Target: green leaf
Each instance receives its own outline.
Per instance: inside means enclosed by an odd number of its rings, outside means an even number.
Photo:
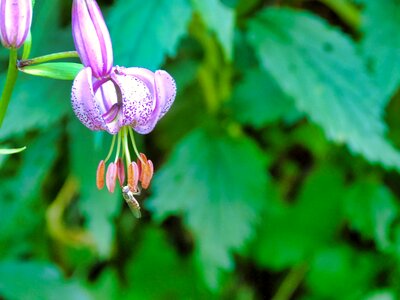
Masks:
[[[258,223],[260,215],[270,193],[268,179],[266,172],[266,158],[253,141],[244,137],[234,138],[210,129],[198,129],[190,134],[177,146],[168,162],[157,174],[153,183],[154,195],[147,203],[157,220],[162,220],[171,215],[182,214],[186,224],[196,237],[196,254],[203,271],[205,280],[210,287],[217,288],[220,282],[221,270],[232,270],[233,266],[232,252],[241,250],[246,242],[253,236],[254,226]]]
[[[31,28],[32,34],[32,45],[31,56],[33,53],[34,56],[43,55],[43,50],[45,46],[48,53],[53,52],[48,48],[59,49],[60,45],[59,41],[60,35],[60,30],[54,30],[57,29],[57,24],[61,25],[62,19],[61,13],[63,0],[55,0],[51,1],[47,0],[48,1],[41,1],[40,5],[36,5],[34,8],[33,19]],[[70,32],[68,36],[71,36]]]
[[[362,22],[363,40],[362,38],[361,48],[364,54],[369,61],[372,67],[374,75],[379,86],[379,89],[386,103],[397,89],[400,83],[400,54],[398,50],[400,47],[400,35],[398,35],[400,18],[400,6],[398,0],[387,0],[375,1],[364,1],[365,8],[363,12]]]
[[[114,53],[117,59],[116,63],[127,67],[132,66],[141,66],[156,70],[164,61],[166,56],[175,56],[179,40],[183,36],[187,33],[187,25],[190,20],[192,12],[191,7],[187,0],[150,0],[146,1],[136,0],[120,0],[112,7],[108,20],[111,35],[113,43]]]
[[[291,206],[285,206],[279,203],[268,206],[267,214],[263,218],[259,234],[254,245],[254,257],[260,265],[277,270],[282,270],[302,263],[319,250],[332,242],[333,238],[339,229],[342,218],[342,204],[340,200],[344,189],[342,176],[335,168],[324,167],[313,172],[311,176],[307,179],[296,202]]]
[[[349,38],[314,15],[289,9],[269,8],[260,12],[255,19],[250,22],[248,37],[264,67],[273,76],[284,91],[293,98],[299,110],[305,112],[311,120],[320,125],[324,130],[328,138],[338,143],[346,143],[352,152],[363,155],[369,162],[379,163],[386,167],[394,167],[400,170],[400,155],[394,147],[385,140],[385,125],[381,119],[383,100],[377,97],[377,92],[372,82],[366,73],[362,60],[358,57],[353,43]]]
[[[19,157],[21,160],[21,166],[13,176],[5,176],[1,179],[0,216],[1,223],[0,240],[0,256],[9,255],[30,250],[37,245],[32,241],[43,237],[43,223],[44,207],[41,190],[45,180],[49,175],[57,156],[57,147],[55,147],[60,134],[60,130],[54,130],[41,134],[35,139],[31,139],[27,149]]]
[[[57,122],[69,112],[72,112],[70,101],[70,94],[71,84],[66,82],[53,82],[50,80],[43,80],[42,78],[21,76],[21,80],[17,80],[17,84],[12,96],[3,125],[0,131],[0,140],[1,140],[29,131],[47,128]]]
[[[234,32],[235,18],[235,14],[234,10],[230,8],[225,5],[219,0],[192,0],[193,4],[195,8],[200,14],[209,30],[213,31],[216,35],[220,42],[223,48],[225,55],[228,60],[231,60],[233,55],[233,42]]]
[[[367,239],[372,239],[376,242],[377,246],[381,251],[390,250],[392,243],[391,239],[392,233],[391,229],[395,222],[399,217],[399,208],[394,197],[388,189],[383,185],[365,182],[361,182],[356,184],[348,194],[345,204],[346,213],[350,228],[361,233],[362,236]]]
[[[362,297],[370,288],[373,285],[373,281],[377,267],[375,264],[377,259],[370,255],[355,251],[351,248],[345,245],[336,245],[336,246],[325,249],[317,253],[311,263],[309,272],[306,279],[306,285],[313,295],[318,299],[363,299]]]
[[[83,65],[78,63],[58,62],[52,63],[45,63],[34,65],[28,66],[18,69],[21,71],[28,74],[37,76],[46,77],[54,79],[65,80],[73,80],[76,76],[82,69]]]
[[[122,288],[120,287],[119,280],[118,276],[113,268],[109,267],[103,271],[97,280],[92,284],[88,288],[92,296],[92,299],[100,300],[119,299],[123,296],[119,296],[124,294]]]
[[[65,280],[55,266],[48,263],[32,261],[31,262],[17,261],[0,261],[0,294],[4,297],[8,299],[41,300],[49,300],[56,299],[65,300],[69,299],[78,300],[90,299],[87,292],[76,282]]]
[[[211,299],[205,288],[198,280],[195,267],[192,260],[184,259],[178,255],[162,232],[158,229],[150,227],[143,232],[143,238],[133,258],[127,265],[128,290],[119,298],[130,299]]]
[[[267,73],[257,69],[251,69],[246,72],[242,81],[239,82],[234,91],[230,105],[232,107],[234,115],[239,121],[245,124],[250,124],[257,128],[259,128],[267,124],[278,120],[284,117],[288,113],[292,111],[294,107],[293,101],[285,94],[282,91],[273,78]]]
[[[111,140],[109,135],[103,137],[100,147],[95,147],[95,134],[74,119],[69,125],[68,129],[71,142],[71,163],[72,173],[78,180],[81,188],[80,193],[79,207],[86,219],[85,226],[94,237],[99,255],[103,257],[109,257],[111,254],[115,230],[113,220],[120,210],[123,201],[121,192],[117,188],[115,193],[111,194],[105,189],[98,191],[96,185],[96,173],[97,167],[101,159],[104,159],[111,144]],[[107,133],[99,133],[105,135]]]
[[[26,148],[26,146],[20,148],[6,149],[0,149],[0,155],[6,155],[18,153],[24,151]]]

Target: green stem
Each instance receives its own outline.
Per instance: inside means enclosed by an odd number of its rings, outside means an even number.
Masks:
[[[5,86],[2,93],[0,101],[0,129],[4,120],[7,109],[11,98],[12,92],[14,88],[18,74],[18,70],[16,65],[17,63],[17,49],[10,49],[9,60],[8,70],[6,80]]]
[[[359,9],[357,9],[357,7],[346,0],[321,0],[319,1],[323,3],[327,6],[333,11],[347,24],[352,28],[354,29],[358,29],[360,27],[361,23],[361,15]]]
[[[304,278],[307,272],[308,266],[306,263],[303,263],[291,269],[289,273],[283,281],[278,290],[272,299],[273,300],[287,300],[291,299],[294,293],[300,285]]]
[[[31,65],[36,64],[52,61],[61,59],[72,58],[79,58],[78,52],[74,51],[68,51],[64,52],[54,53],[34,58],[26,60],[23,60],[19,61],[18,66],[20,68]]]

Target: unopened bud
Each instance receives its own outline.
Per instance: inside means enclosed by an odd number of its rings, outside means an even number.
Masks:
[[[0,0],[0,36],[1,42],[5,48],[20,48],[25,41],[29,33],[32,20],[32,0]]]

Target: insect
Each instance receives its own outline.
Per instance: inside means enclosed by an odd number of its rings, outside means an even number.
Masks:
[[[133,214],[136,218],[141,218],[141,214],[139,202],[135,199],[134,195],[137,195],[141,192],[132,192],[129,187],[130,186],[123,186],[122,189],[123,198],[124,198]]]

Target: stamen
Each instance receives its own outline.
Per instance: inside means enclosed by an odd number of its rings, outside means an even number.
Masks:
[[[136,145],[134,136],[133,131],[133,130],[130,126],[128,129],[132,145],[136,155],[140,160],[143,164],[144,162],[141,157],[138,150]]]
[[[98,166],[96,174],[96,183],[97,187],[99,190],[103,189],[104,185],[104,180],[105,168],[105,164],[104,160],[101,160]]]
[[[109,159],[111,156],[115,145],[116,135],[113,135],[113,137],[110,149],[108,154],[105,160],[104,161],[105,164]]]
[[[121,159],[122,158],[118,158],[117,163],[117,174],[119,182],[121,187],[124,185],[125,177],[125,170],[124,165]]]
[[[130,190],[130,191],[135,192],[137,191],[138,187],[137,188],[139,177],[139,170],[138,165],[134,162],[132,162],[132,163],[128,165],[128,186]]]
[[[116,180],[117,174],[117,167],[115,163],[111,162],[108,167],[106,175],[106,183],[108,190],[112,193],[114,192]]]
[[[140,181],[143,188],[146,189],[149,187],[152,177],[153,177],[154,169],[152,161],[146,159],[146,164],[143,164],[142,167],[140,177]],[[143,153],[143,157],[145,158],[145,156]]]
[[[115,158],[114,163],[118,163],[116,162],[118,161],[121,148],[122,140],[120,131],[118,134],[118,138],[117,147],[116,154]]]
[[[128,142],[128,126],[127,128],[126,126],[122,128],[123,139],[124,145],[124,152],[126,156],[126,162],[128,166],[131,162],[131,159],[130,154]]]

